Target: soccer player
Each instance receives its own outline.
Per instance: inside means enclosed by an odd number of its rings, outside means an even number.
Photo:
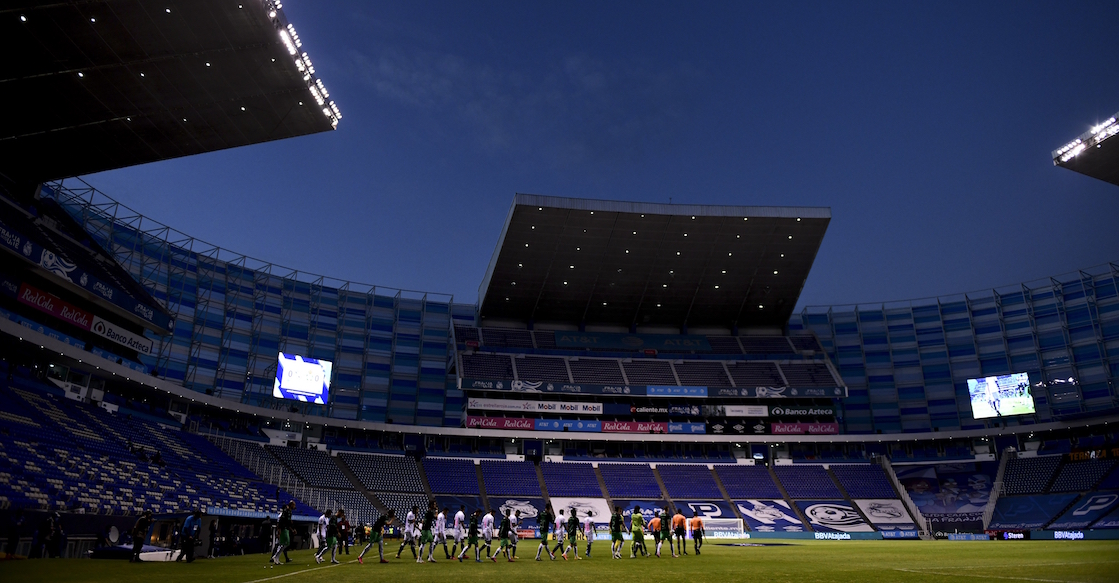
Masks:
[[[520,517],[521,511],[517,510],[511,514],[510,519],[511,530],[510,531],[510,548],[506,552],[507,559],[508,557],[516,558],[516,551],[517,543],[519,538],[517,530],[520,522]]]
[[[482,535],[484,542],[485,553],[487,557],[492,547],[492,540],[494,532],[494,518],[491,510],[482,517]]]
[[[585,555],[586,558],[590,558],[591,546],[594,539],[595,531],[595,525],[593,519],[594,511],[588,510],[583,522],[584,533],[587,543]]]
[[[284,555],[285,563],[290,563],[291,561],[287,554],[287,550],[291,543],[291,532],[293,528],[292,515],[296,505],[294,499],[282,508],[277,521],[277,543],[271,560],[275,564],[280,564],[279,557],[281,553]]]
[[[676,539],[678,555],[687,555],[686,548],[686,520],[679,508],[677,508],[672,520],[672,525]]]
[[[466,523],[465,505],[461,505],[460,510],[454,516],[453,521],[453,531],[454,541],[451,554],[456,557],[460,545],[465,550],[464,540]]]
[[[622,534],[622,530],[624,526],[624,520],[619,506],[615,506],[614,514],[611,517],[610,526],[612,557],[615,559],[621,559],[621,550],[624,544],[624,540]]]
[[[704,531],[704,526],[702,518],[698,513],[693,511],[693,517],[691,520],[691,527],[695,554],[698,556],[703,543]]]
[[[540,529],[541,541],[536,556],[536,561],[540,561],[541,552],[547,550],[548,544],[548,535],[549,529],[552,525],[552,522],[555,518],[551,503],[547,503],[545,508],[538,521]],[[554,554],[549,553],[551,560],[555,560]]]
[[[660,532],[661,544],[667,543],[671,554],[674,558],[678,557],[672,543],[671,524],[671,514],[670,509],[666,507],[664,513],[660,526]],[[660,556],[658,546],[658,557]]]
[[[492,561],[496,563],[496,558],[501,552],[506,550],[510,545],[511,520],[510,519],[511,511],[507,508],[499,526],[498,532],[500,545],[498,550],[490,557]],[[508,561],[514,563],[514,558],[509,556]]]
[[[647,549],[644,540],[644,518],[640,506],[635,506],[631,518],[631,533],[632,537],[631,550],[631,558],[636,558],[636,550],[640,549],[643,557],[648,557]]]
[[[436,518],[435,531],[437,543],[441,543],[447,560],[451,560],[451,555],[447,548],[446,523],[446,516],[449,510],[448,506],[443,508]]]
[[[554,559],[555,551],[563,549],[563,534],[566,527],[566,520],[564,516],[564,509],[560,509],[555,519],[553,531],[556,538],[556,544],[550,553]]]
[[[318,521],[318,532],[320,539],[320,548],[316,556],[316,562],[321,564],[323,561],[323,556],[328,549],[331,551],[331,563],[339,563],[336,559],[336,550],[338,530],[337,521],[331,509],[327,509]]]
[[[468,528],[468,537],[466,542],[463,546],[461,552],[457,557],[460,563],[470,546],[473,546],[475,550],[476,562],[481,562],[480,556],[479,537],[479,520],[482,509],[476,509],[471,515]]]
[[[423,563],[424,546],[428,545],[428,562],[436,562],[433,555],[435,543],[434,540],[433,527],[437,514],[436,510],[437,508],[435,500],[430,500],[422,521],[421,537],[420,538],[418,563]]]
[[[397,554],[395,558],[400,560],[400,556],[405,546],[409,546],[413,554],[414,558],[418,559],[415,547],[415,531],[417,516],[419,510],[419,506],[413,506],[411,511],[407,513],[404,526],[403,539]]]
[[[577,514],[577,510],[572,508],[566,525],[566,536],[568,544],[561,556],[567,561],[567,552],[574,549],[574,555],[576,560],[581,560],[578,554],[578,545],[577,536],[580,524]]]
[[[357,560],[359,564],[363,564],[363,556],[371,549],[374,544],[378,545],[379,563],[389,563],[384,557],[384,551],[383,532],[385,528],[393,522],[395,518],[395,511],[390,508],[386,514],[381,516],[375,521],[370,530],[370,537],[368,543],[359,555]]]
[[[655,555],[660,559],[661,539],[660,535],[661,531],[661,524],[660,509],[654,509],[654,517],[650,521],[648,525],[650,531],[654,539],[655,551]]]

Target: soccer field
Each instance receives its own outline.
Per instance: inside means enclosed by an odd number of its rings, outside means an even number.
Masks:
[[[574,582],[671,581],[676,583],[702,581],[814,582],[965,581],[1113,582],[1119,580],[1119,541],[993,541],[989,542],[909,541],[809,541],[757,546],[728,546],[733,540],[707,543],[701,556],[628,559],[628,544],[624,560],[610,560],[608,544],[595,543],[590,560],[534,562],[536,543],[530,540],[520,545],[518,562],[439,561],[435,564],[416,564],[406,549],[404,558],[377,565],[375,555],[364,566],[356,563],[356,554],[341,557],[342,565],[315,564],[310,550],[292,552],[293,563],[269,569],[263,555],[198,560],[194,564],[156,563],[134,564],[113,560],[31,560],[0,563],[0,581],[160,583],[246,583],[365,582],[381,579],[396,582],[450,580],[458,582],[503,580]]]

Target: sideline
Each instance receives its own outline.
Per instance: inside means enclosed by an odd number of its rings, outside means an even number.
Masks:
[[[244,583],[260,583],[297,575],[340,566],[346,564],[352,564],[357,562],[355,558],[354,560],[344,562],[337,564],[333,564],[295,571],[274,576],[248,581]]]
[[[1033,581],[1048,583],[1080,583],[1069,580],[1060,580],[1009,576],[987,575],[964,573],[952,573],[913,569],[893,568],[893,570],[898,571],[924,575],[936,575],[954,577],[966,577],[1008,580]]]

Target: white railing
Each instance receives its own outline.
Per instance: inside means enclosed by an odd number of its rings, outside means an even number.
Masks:
[[[1013,448],[1007,448],[1003,453],[995,480],[992,486],[990,497],[983,513],[983,527],[985,531],[988,528],[991,521],[999,498],[1004,492],[1004,475],[1008,461],[1012,457],[1017,457]]]
[[[921,535],[927,536],[932,534],[931,522],[923,516],[919,509],[910,496],[904,486],[897,477],[895,472],[886,456],[878,456],[879,463],[887,474],[906,507],[907,507],[915,520]]]

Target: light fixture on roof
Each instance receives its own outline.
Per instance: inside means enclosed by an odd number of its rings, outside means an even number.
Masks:
[[[526,248],[529,247],[529,243],[525,243],[525,246]]]
[[[657,302],[656,307],[660,308],[658,307],[661,307],[661,305],[662,304],[658,303]]]
[[[792,235],[789,235],[788,238],[789,239],[791,240],[793,238]]]
[[[677,257],[678,256],[681,254],[678,250],[676,253]]]
[[[543,210],[542,207],[538,207],[538,211],[542,211]]]
[[[96,23],[96,18],[91,17],[90,20],[91,23]]]
[[[683,236],[686,237],[688,236],[688,233],[683,233]]]
[[[714,285],[715,290],[716,289],[719,289],[719,285]]]
[[[241,111],[246,111],[246,108],[243,106],[240,107]]]
[[[77,75],[80,78],[84,78],[84,73],[82,72],[78,72]]]
[[[799,218],[796,218],[796,221],[799,222],[801,221],[801,218],[797,217]]]
[[[211,65],[211,63],[210,62],[206,62],[205,65],[206,67],[210,67]]]
[[[522,268],[523,266],[523,264],[522,263],[518,263],[518,268]]]
[[[514,282],[513,280],[511,283],[512,286],[515,286],[516,284],[515,280]]]
[[[569,269],[573,269],[576,267],[573,265],[569,265]]]
[[[666,284],[662,284],[662,288],[666,288],[669,286]]]
[[[563,281],[563,285],[568,285],[568,282],[567,281]]]
[[[759,304],[758,307],[759,309],[763,309],[763,305],[761,304]]]
[[[607,302],[603,302],[602,304],[603,306],[607,306]]]
[[[625,251],[626,254],[629,254],[630,251],[627,248]]]
[[[727,273],[726,270],[721,270],[722,275],[723,274],[726,274]]]
[[[779,255],[781,256],[779,257],[784,258],[785,255],[783,253]]]
[[[535,226],[533,225],[529,227],[531,228],[529,229],[534,230],[535,228]]]
[[[20,21],[23,22],[27,22],[27,19],[25,15],[20,15]]]
[[[590,214],[593,215],[594,213],[594,211],[590,211]]]
[[[728,257],[733,255],[732,254],[731,252],[728,252]]]
[[[777,269],[776,271],[775,269],[773,272],[774,275],[777,275],[778,273]]]
[[[165,8],[165,13],[169,14],[171,13],[171,9],[168,7],[169,8]]]
[[[693,220],[696,218],[693,214],[693,216],[691,216],[692,221]]]
[[[633,231],[632,234],[635,235],[637,234],[637,231]]]

